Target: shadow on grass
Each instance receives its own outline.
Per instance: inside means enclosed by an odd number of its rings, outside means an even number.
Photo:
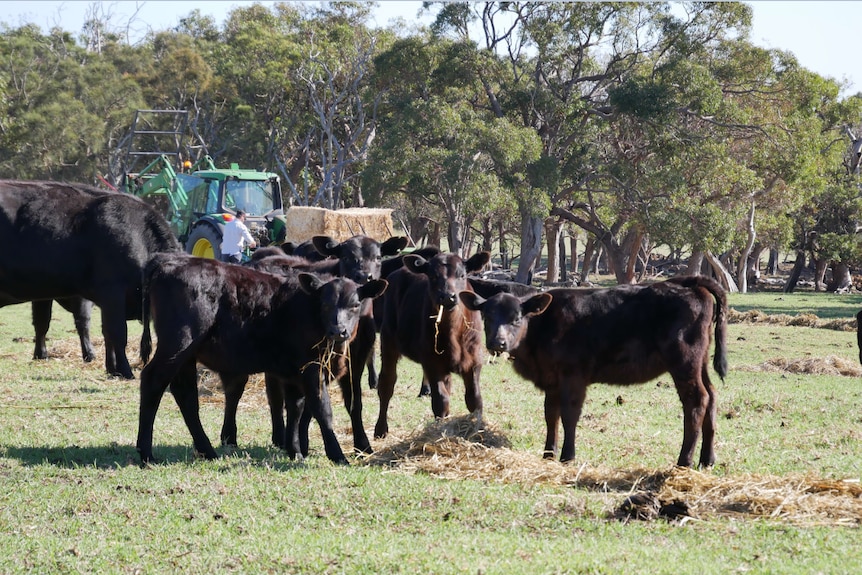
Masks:
[[[140,459],[134,446],[111,445],[87,447],[69,446],[64,447],[44,446],[6,446],[0,450],[0,456],[17,460],[25,467],[51,465],[61,468],[73,469],[77,468],[114,469],[129,467],[141,467]],[[287,454],[275,448],[256,446],[245,448],[223,448],[219,450],[220,458],[211,463],[217,465],[223,465],[227,468],[242,466],[250,466],[270,469],[276,471],[286,471],[304,467],[305,463],[291,460]],[[159,445],[154,450],[159,466],[179,464],[187,465],[199,463],[211,464],[197,456],[192,448],[186,445]]]

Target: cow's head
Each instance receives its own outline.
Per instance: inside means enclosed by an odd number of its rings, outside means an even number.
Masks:
[[[300,285],[304,292],[316,297],[320,303],[320,311],[326,338],[335,343],[342,343],[350,340],[354,337],[361,312],[363,300],[376,298],[383,294],[388,284],[385,280],[380,279],[372,280],[360,285],[347,278],[337,277],[328,281],[323,280],[311,273],[299,273],[298,280]]]
[[[435,304],[447,310],[453,309],[458,304],[458,293],[468,288],[467,279],[467,274],[473,272],[481,270],[490,261],[490,252],[484,251],[476,254],[466,261],[462,260],[457,254],[445,252],[439,253],[427,260],[418,255],[410,254],[404,256],[403,266],[413,273],[420,274],[427,276],[430,295]]]
[[[464,305],[469,309],[481,312],[483,319],[486,338],[486,346],[489,351],[496,353],[510,352],[517,348],[526,331],[529,318],[536,315],[543,313],[551,302],[552,296],[547,293],[542,293],[522,299],[507,293],[500,293],[486,299],[471,291],[461,291],[459,296]]]
[[[363,235],[356,235],[340,243],[327,236],[315,236],[312,240],[315,249],[324,256],[339,259],[340,275],[361,283],[380,278],[382,257],[394,255],[400,252],[407,244],[407,238],[403,236],[393,237],[381,243],[374,239]]]

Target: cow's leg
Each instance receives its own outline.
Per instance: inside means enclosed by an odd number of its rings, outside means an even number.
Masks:
[[[225,398],[225,407],[223,423],[220,435],[222,445],[231,446],[237,446],[237,429],[236,416],[239,404],[248,380],[248,375],[244,374],[219,374],[224,392]]]
[[[164,393],[181,368],[174,362],[164,360],[157,350],[155,357],[145,366],[141,373],[140,380],[140,392],[139,423],[136,447],[141,459],[142,464],[153,463],[157,461],[153,456],[152,449],[154,420]]]
[[[345,406],[350,416],[353,435],[354,448],[357,452],[369,454],[373,451],[364,428],[362,413],[363,409],[361,378],[364,369],[371,357],[376,336],[373,320],[370,316],[361,318],[358,333],[350,344],[350,369],[339,381]]]
[[[716,393],[708,374],[708,359],[704,361],[701,373],[701,379],[708,395],[708,402],[702,427],[702,445],[699,463],[701,467],[709,467],[714,465],[716,459],[714,451],[714,440],[716,428],[717,416],[717,402]]]
[[[57,300],[60,305],[70,312],[73,316],[77,334],[78,334],[82,352],[82,357],[84,362],[92,362],[95,358],[95,352],[92,346],[89,329],[93,304],[93,302],[80,297],[74,297]]]
[[[302,378],[306,406],[319,424],[327,457],[332,461],[338,464],[348,464],[336,436],[333,428],[331,407],[327,385],[321,385],[320,380],[321,375],[318,366],[306,368]]]
[[[204,430],[200,419],[197,380],[197,368],[195,360],[191,360],[184,364],[177,375],[171,382],[170,388],[192,437],[195,451],[207,459],[216,459],[218,456]]]
[[[678,466],[690,467],[693,462],[696,445],[699,438],[710,403],[710,395],[700,380],[699,372],[687,369],[671,372],[680,399],[683,405],[684,419],[684,432],[682,445],[677,463]]]
[[[381,367],[377,390],[379,401],[379,414],[375,427],[374,438],[384,438],[388,433],[388,409],[390,401],[394,392],[394,387],[397,380],[397,374],[396,367],[399,356],[397,350],[381,337]]]
[[[274,374],[265,373],[265,385],[271,417],[272,427],[272,434],[271,439],[273,444],[278,447],[287,448],[286,443],[285,419],[286,397],[283,387],[285,383],[282,378]]]
[[[305,445],[303,450],[301,435],[301,425],[300,420],[306,411],[311,412],[305,408],[305,399],[300,382],[278,378],[274,381],[280,382],[282,386],[280,395],[282,403],[286,409],[287,419],[287,424],[284,428],[284,435],[281,440],[284,448],[292,459],[302,461],[308,452],[307,429],[305,435]]]
[[[544,413],[546,424],[546,439],[543,454],[543,458],[548,459],[555,459],[558,454],[558,436],[560,417],[560,398],[558,388],[553,388],[546,391],[544,399]]]
[[[366,363],[367,372],[368,376],[368,385],[369,389],[376,390],[378,383],[378,376],[374,361],[374,353],[370,354]]]
[[[105,342],[106,369],[110,375],[119,375],[131,380],[133,376],[125,351],[127,343],[127,329],[124,296],[105,299],[101,304],[102,324],[102,331]]]
[[[304,457],[308,457],[309,449],[309,430],[313,415],[310,407],[305,402],[305,408],[299,413],[298,432],[298,437],[300,453]]]
[[[469,370],[462,374],[465,387],[465,404],[470,413],[476,413],[481,417],[483,405],[479,381],[481,370],[481,363],[478,363]]]
[[[431,384],[426,376],[424,376],[420,385],[420,389],[419,393],[417,397],[423,397],[432,396],[432,391]]]
[[[447,373],[440,373],[435,370],[433,371],[424,371],[425,377],[431,384],[431,394],[432,411],[436,418],[444,418],[449,416],[450,412],[451,378],[451,374]]]
[[[575,459],[575,448],[576,428],[581,414],[586,392],[587,383],[579,380],[562,380],[560,390],[559,400],[560,417],[562,421],[563,435],[563,441],[560,453],[560,461],[564,463]]]
[[[46,342],[46,335],[48,331],[52,315],[53,300],[31,301],[32,321],[35,331],[33,359],[47,359],[48,356]]]

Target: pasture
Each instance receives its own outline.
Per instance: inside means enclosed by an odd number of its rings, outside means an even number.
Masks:
[[[171,395],[165,395],[155,423],[154,450],[166,463],[142,470],[134,448],[138,414],[138,381],[107,378],[100,359],[83,365],[70,314],[56,308],[48,338],[49,360],[31,361],[33,332],[28,304],[0,308],[0,572],[210,573],[215,572],[338,573],[862,573],[862,374],[854,332],[820,327],[811,317],[848,323],[862,306],[862,295],[793,294],[730,294],[729,305],[742,315],[753,310],[793,316],[805,311],[808,321],[771,322],[762,314],[728,325],[729,374],[724,383],[714,376],[718,394],[717,466],[704,472],[674,469],[682,431],[682,408],[667,374],[647,384],[625,388],[596,384],[590,387],[578,431],[576,462],[565,466],[540,459],[543,441],[542,394],[499,359],[483,368],[484,427],[466,418],[461,379],[453,380],[452,419],[434,424],[429,398],[417,398],[421,376],[417,365],[403,358],[389,413],[390,437],[371,443],[378,453],[370,458],[351,457],[350,468],[329,463],[313,423],[310,459],[299,465],[269,444],[270,424],[262,378],[253,378],[238,410],[239,448],[212,462],[194,459],[190,437]],[[224,405],[216,383],[205,377],[201,386],[201,416],[210,439],[217,440]],[[628,510],[627,497],[644,493],[663,506],[688,510],[670,517]],[[336,387],[332,392],[336,431],[346,452],[352,445],[348,416]],[[364,423],[370,434],[377,414],[377,396],[364,385]],[[140,324],[130,322],[130,359],[136,358]],[[98,313],[91,333],[99,335]]]

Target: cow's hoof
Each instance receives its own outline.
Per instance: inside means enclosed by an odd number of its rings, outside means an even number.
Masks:
[[[201,451],[195,450],[195,458],[203,459],[212,461],[218,459],[219,456],[214,450],[210,449],[211,450]]]

